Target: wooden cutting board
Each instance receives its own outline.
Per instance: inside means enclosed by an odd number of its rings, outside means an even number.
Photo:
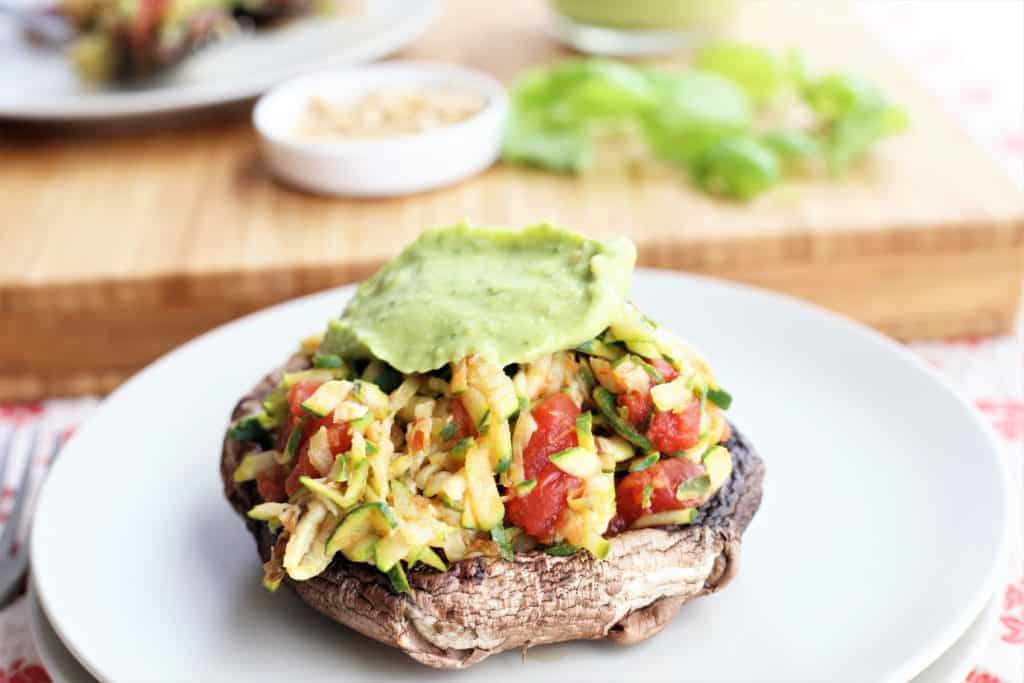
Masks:
[[[354,201],[309,196],[274,183],[260,162],[245,106],[131,127],[122,124],[90,129],[0,123],[0,399],[106,391],[159,354],[218,323],[272,303],[365,276],[426,227],[466,218],[482,223],[521,225],[545,219],[599,236],[625,232],[637,241],[642,264],[709,274],[763,286],[815,301],[904,339],[1007,331],[1017,304],[1024,265],[1024,200],[1019,192],[875,44],[845,4],[784,2],[749,3],[730,31],[737,37],[767,46],[800,46],[813,66],[844,66],[877,80],[912,113],[912,130],[884,144],[869,162],[840,183],[825,179],[796,182],[747,206],[718,201],[690,191],[680,173],[656,170],[635,173],[605,167],[579,179],[499,166],[456,187],[396,200]],[[568,53],[547,36],[544,4],[538,1],[498,4],[450,0],[435,27],[402,56],[462,62],[484,68],[508,82],[528,64],[559,59]]]

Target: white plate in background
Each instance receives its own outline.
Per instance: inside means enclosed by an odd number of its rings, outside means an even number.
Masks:
[[[97,88],[81,82],[61,49],[34,45],[26,40],[12,18],[0,17],[0,117],[31,119],[93,119],[167,112],[252,98],[286,78],[306,70],[378,59],[401,49],[424,32],[437,13],[438,0],[346,0],[354,9],[332,16],[299,18],[266,30],[234,37],[200,50],[161,78],[132,88],[112,85]]]
[[[593,641],[552,646],[522,658],[518,651],[496,656],[457,676],[462,682],[549,681],[623,681],[640,671],[663,680],[906,681],[922,671],[966,632],[996,588],[1006,549],[1007,483],[995,436],[973,409],[909,351],[873,332],[799,301],[733,284],[667,272],[638,271],[633,298],[649,316],[703,348],[735,403],[729,414],[759,450],[767,465],[763,505],[745,535],[741,574],[724,592],[687,604],[661,635],[629,648]],[[108,681],[263,680],[356,681],[450,680],[452,673],[433,671],[335,624],[307,607],[286,589],[271,595],[260,587],[261,570],[252,539],[224,500],[217,469],[225,424],[236,399],[293,350],[298,340],[341,311],[351,286],[292,301],[240,319],[189,342],[150,366],[113,393],[67,445],[41,492],[31,546],[34,579],[41,603],[64,643],[95,676]]]

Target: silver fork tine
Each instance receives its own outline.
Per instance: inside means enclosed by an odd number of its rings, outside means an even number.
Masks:
[[[12,427],[9,431],[2,450],[0,450],[0,494],[2,492],[6,478],[6,464],[10,451],[12,450],[16,429]]]
[[[25,503],[29,496],[28,485],[36,449],[38,445],[38,439],[39,433],[37,429],[33,429],[28,451],[22,468],[22,472],[15,496],[15,500],[7,519],[3,533],[0,537],[0,552],[8,553],[16,537]]]
[[[29,496],[28,485],[38,440],[38,429],[33,429],[28,451],[23,468],[14,502],[0,538],[0,607],[4,606],[17,591],[27,568],[28,554],[23,549],[19,552],[12,553],[25,503]],[[13,434],[7,443],[5,459],[10,459],[13,441]]]

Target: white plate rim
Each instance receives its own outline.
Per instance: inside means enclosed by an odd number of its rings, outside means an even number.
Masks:
[[[952,646],[909,683],[924,683],[928,681],[960,681],[977,662],[978,655],[984,647],[986,639],[991,638],[997,630],[999,608],[1001,600],[1001,592],[998,588],[989,598],[979,616]],[[56,683],[91,683],[96,680],[73,655],[59,638],[40,602],[34,585],[30,580],[27,595],[31,636],[41,662]],[[68,667],[78,669],[69,677],[62,675]],[[961,645],[967,646],[963,652],[953,653]],[[59,663],[58,659],[68,659],[66,664]],[[948,657],[953,657],[948,661],[941,661]],[[44,629],[51,632],[44,635]]]
[[[1008,552],[1010,502],[1013,496],[1002,446],[992,427],[972,404],[943,376],[904,346],[875,330],[815,304],[780,293],[714,277],[656,268],[637,268],[636,272],[643,277],[663,277],[688,279],[706,285],[722,287],[750,296],[770,298],[783,305],[793,307],[804,314],[817,316],[825,322],[878,348],[895,353],[911,366],[935,381],[960,404],[983,435],[993,456],[1002,487],[1000,506],[1005,513],[999,520],[999,546],[986,576],[976,587],[971,597],[960,609],[956,617],[947,622],[926,647],[905,660],[895,670],[886,672],[882,679],[909,681],[922,672],[952,646],[977,618],[996,589]],[[223,324],[178,346],[135,374],[108,396],[97,410],[102,410],[106,403],[143,381],[150,372],[173,360],[176,355],[212,337],[227,334],[254,318],[267,315],[294,304],[330,294],[347,298],[359,283],[353,283],[294,298],[250,313]],[[53,618],[54,613],[42,585],[35,584],[40,605],[61,640],[76,659],[94,676],[101,681],[113,680],[102,675],[98,665],[89,661]],[[34,524],[30,546],[30,561],[33,567],[39,567],[35,538],[39,532]],[[37,505],[42,506],[49,488],[47,479],[38,494]],[[65,459],[59,459],[52,467],[60,467]]]
[[[131,117],[174,112],[234,102],[255,97],[279,82],[305,71],[326,68],[337,65],[369,61],[383,57],[400,49],[422,35],[439,13],[439,0],[419,0],[417,10],[345,50],[310,61],[287,66],[277,71],[258,73],[247,79],[220,81],[129,92],[103,92],[75,98],[60,98],[48,103],[34,102],[27,106],[0,104],[0,117],[17,120],[73,121]]]
[[[50,619],[38,597],[38,591],[30,577],[26,598],[27,603],[29,628],[33,643],[41,663],[55,683],[84,683],[95,679],[76,656],[70,652],[53,627]],[[67,667],[76,667],[82,670],[73,672],[72,677],[63,676]],[[67,664],[58,661],[65,658],[69,659]],[[53,637],[59,642],[50,644]],[[43,633],[47,628],[51,634]],[[63,647],[63,651],[55,649]]]

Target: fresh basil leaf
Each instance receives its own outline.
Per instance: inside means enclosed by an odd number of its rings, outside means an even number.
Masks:
[[[778,183],[782,177],[778,159],[768,147],[750,137],[736,137],[723,140],[705,153],[694,165],[693,175],[698,186],[709,192],[733,198],[745,200],[763,192]]]
[[[755,104],[762,104],[777,95],[787,81],[786,65],[772,52],[752,46],[727,42],[711,45],[698,51],[692,63],[695,68],[715,73],[733,82],[741,88]]]

